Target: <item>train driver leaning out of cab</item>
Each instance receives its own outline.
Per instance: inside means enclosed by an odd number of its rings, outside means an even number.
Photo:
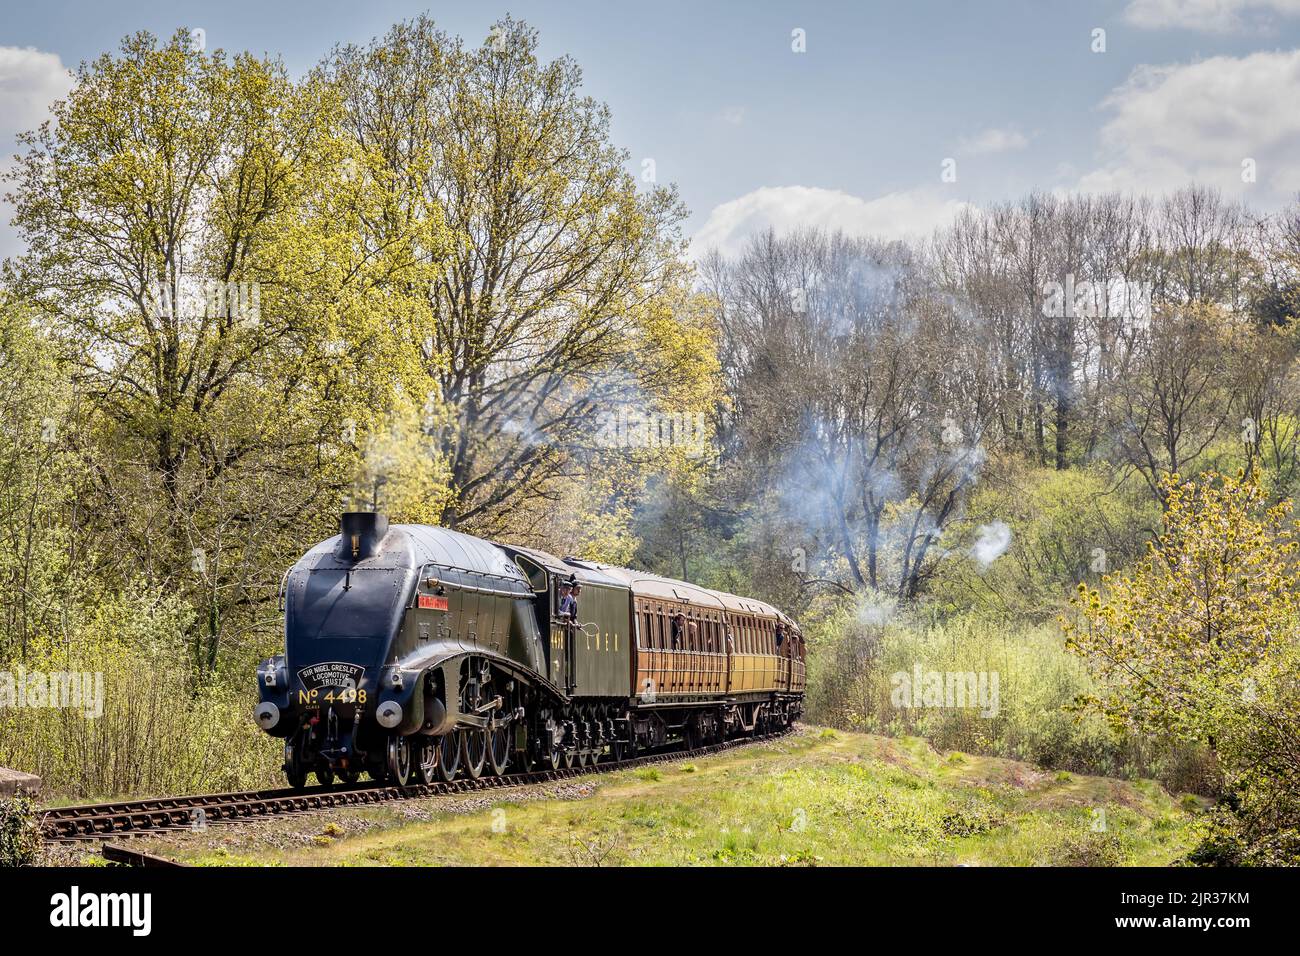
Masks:
[[[567,580],[559,582],[558,587],[559,599],[556,617],[563,621],[572,622],[576,617],[576,602],[572,592],[572,582]]]
[[[572,579],[571,600],[571,619],[575,624],[578,621],[579,607],[578,603],[581,596],[582,587],[581,583],[575,579]]]

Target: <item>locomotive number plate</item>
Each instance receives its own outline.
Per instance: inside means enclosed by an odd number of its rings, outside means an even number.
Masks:
[[[418,600],[418,607],[422,609],[428,609],[441,610],[445,611],[449,609],[448,599],[445,597],[426,595],[419,595]]]
[[[358,689],[365,671],[365,667],[345,662],[323,662],[300,669],[297,676],[303,687],[298,692],[298,704],[314,709],[322,704],[366,704],[366,692]]]

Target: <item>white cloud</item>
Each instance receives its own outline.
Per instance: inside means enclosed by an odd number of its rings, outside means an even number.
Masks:
[[[1131,0],[1124,12],[1124,20],[1136,26],[1149,29],[1178,28],[1216,33],[1232,33],[1256,31],[1271,27],[1276,16],[1300,16],[1300,0]]]
[[[9,143],[18,132],[36,127],[48,117],[48,109],[52,102],[66,95],[71,88],[72,78],[57,55],[28,48],[0,46],[0,138]]]
[[[962,139],[958,145],[959,152],[971,155],[985,155],[1023,149],[1028,145],[1028,139],[1024,134],[1013,128],[988,128],[972,137]]]
[[[801,186],[761,187],[714,208],[692,240],[692,255],[698,257],[715,247],[727,256],[741,252],[750,237],[769,228],[782,232],[801,227],[820,227],[856,235],[872,235],[890,239],[927,235],[939,226],[948,224],[966,203],[945,197],[939,189],[918,189],[896,192],[868,200],[838,190]]]
[[[30,48],[0,46],[0,172],[12,165],[11,158],[17,147],[16,134],[37,127],[49,117],[49,107],[54,101],[67,95],[72,85],[72,77],[57,55]],[[0,199],[0,259],[21,251],[16,235],[8,224],[13,210]]]
[[[1079,189],[1103,191],[1113,189],[1155,193],[1170,191],[1194,181],[1222,188],[1225,192],[1264,203],[1283,201],[1300,187],[1300,114],[1293,106],[1300,98],[1300,50],[1256,53],[1240,58],[1220,56],[1189,64],[1138,67],[1101,105],[1113,115],[1101,128],[1100,166],[1079,178]],[[1242,182],[1243,160],[1254,160],[1257,182]]]

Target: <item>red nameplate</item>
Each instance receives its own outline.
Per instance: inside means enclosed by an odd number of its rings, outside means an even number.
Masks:
[[[418,607],[424,609],[430,609],[447,611],[449,606],[447,597],[442,597],[426,595],[419,595],[418,600]]]

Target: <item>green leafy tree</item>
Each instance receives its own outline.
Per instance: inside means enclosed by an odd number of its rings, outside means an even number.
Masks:
[[[1300,661],[1295,634],[1300,606],[1300,565],[1297,561],[1297,530],[1288,501],[1270,506],[1257,480],[1243,476],[1223,477],[1211,474],[1194,483],[1166,475],[1159,490],[1167,503],[1164,529],[1147,558],[1128,571],[1105,578],[1100,590],[1080,584],[1076,619],[1064,621],[1068,646],[1084,656],[1105,690],[1087,701],[1126,729],[1200,744],[1216,754],[1235,805],[1234,826],[1244,841],[1240,858],[1268,862],[1300,859]]]
[[[6,282],[73,359],[76,387],[88,404],[102,453],[93,456],[101,568],[110,579],[124,552],[132,555],[131,568],[156,586],[187,595],[200,612],[193,636],[195,661],[202,669],[215,666],[223,640],[239,640],[270,623],[258,610],[272,602],[284,560],[323,528],[359,468],[359,450],[369,429],[381,427],[405,376],[417,370],[407,343],[404,283],[431,275],[442,225],[436,217],[395,224],[381,163],[342,130],[343,106],[333,86],[318,72],[295,83],[279,61],[196,51],[183,30],[166,44],[144,32],[124,39],[119,52],[80,66],[69,98],[54,107],[54,121],[21,138],[29,151],[10,176],[16,223],[29,251],[6,267]]]
[[[428,18],[402,23],[365,48],[346,47],[336,52],[329,67],[347,106],[347,126],[357,143],[380,154],[402,213],[421,219],[424,206],[441,211],[454,240],[439,277],[424,287],[424,307],[409,331],[420,352],[430,401],[443,407],[434,436],[436,452],[449,465],[451,494],[439,518],[445,525],[495,535],[522,506],[557,500],[559,484],[582,475],[570,447],[599,428],[601,415],[620,403],[637,403],[669,392],[680,369],[669,354],[646,345],[660,334],[654,327],[662,297],[679,293],[684,282],[677,225],[684,214],[673,188],[654,186],[641,191],[624,166],[628,156],[610,142],[609,109],[581,92],[581,70],[571,58],[540,62],[536,31],[513,19],[498,22],[484,45],[474,48],[438,30]]]

